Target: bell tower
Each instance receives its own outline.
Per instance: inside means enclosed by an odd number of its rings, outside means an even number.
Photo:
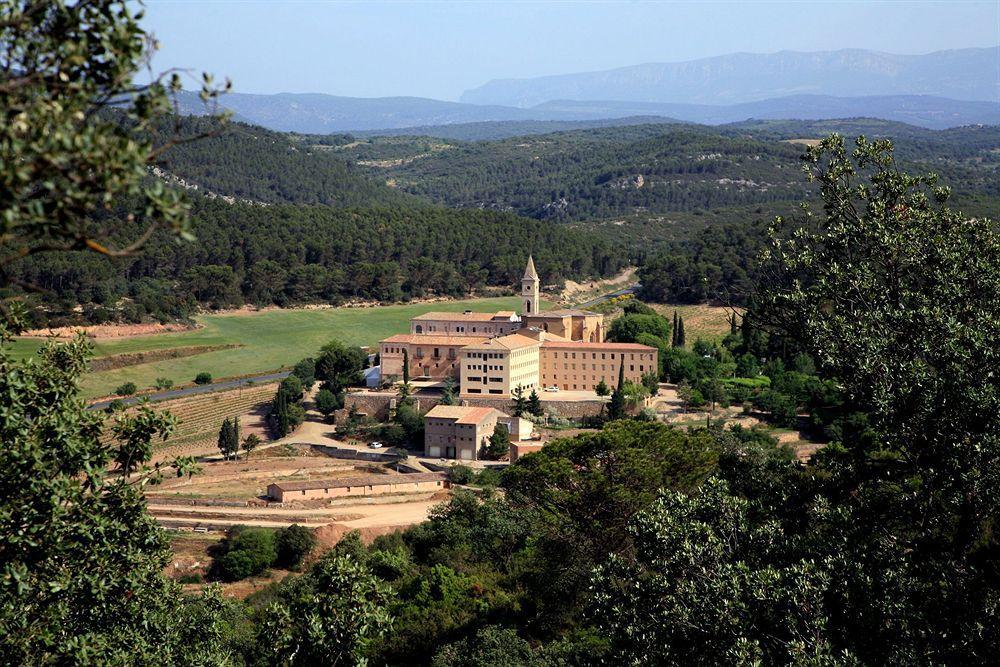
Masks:
[[[522,280],[522,293],[523,315],[536,315],[539,311],[539,279],[531,256],[529,255],[527,265]]]

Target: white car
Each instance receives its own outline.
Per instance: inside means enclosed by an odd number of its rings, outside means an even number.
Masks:
[[[383,447],[383,443],[375,441],[377,442],[373,442],[368,445],[369,448],[378,449]]]
[[[549,387],[545,387],[544,390],[546,392],[558,392],[559,388],[556,386],[551,386]]]

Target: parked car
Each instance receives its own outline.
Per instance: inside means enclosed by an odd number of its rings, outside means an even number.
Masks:
[[[371,442],[368,446],[370,447],[368,448],[378,449],[383,447],[383,443],[376,441],[375,442]]]
[[[558,392],[559,388],[556,386],[548,386],[550,387],[545,387],[544,390],[546,392]]]

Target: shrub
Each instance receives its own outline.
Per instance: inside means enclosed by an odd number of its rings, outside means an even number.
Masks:
[[[601,379],[599,383],[595,387],[595,393],[599,396],[607,396],[611,393],[610,389],[604,379]]]
[[[312,550],[316,543],[316,538],[311,530],[302,526],[294,524],[278,532],[276,540],[276,550],[277,556],[275,564],[286,569],[297,569],[304,559]]]
[[[474,471],[468,466],[459,464],[451,467],[448,471],[448,480],[454,484],[467,484],[471,483],[474,477]]]
[[[177,581],[182,584],[198,584],[202,583],[203,579],[202,575],[199,573],[191,573],[180,576]]]
[[[199,385],[203,385],[212,383],[213,379],[212,375],[207,372],[200,372],[195,376],[194,382]]]
[[[338,398],[334,393],[327,389],[323,388],[316,393],[314,401],[317,410],[325,416],[328,416],[336,410],[341,408],[343,404],[342,397],[339,401]]]
[[[170,389],[174,384],[171,379],[162,377],[158,377],[155,381],[154,387],[159,390],[163,390]]]
[[[275,532],[265,529],[236,526],[231,528],[228,536],[222,546],[224,553],[216,562],[218,576],[227,581],[235,581],[263,573],[268,568],[274,564],[277,558]]]
[[[115,388],[114,393],[117,395],[125,396],[129,396],[135,394],[137,390],[137,385],[133,382],[127,382]]]

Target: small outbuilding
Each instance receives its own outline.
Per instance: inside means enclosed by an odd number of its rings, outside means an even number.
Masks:
[[[442,473],[412,473],[395,475],[370,475],[318,480],[278,482],[268,485],[267,494],[270,499],[279,502],[289,502],[295,500],[308,500],[355,496],[433,492],[449,486],[446,475]]]

